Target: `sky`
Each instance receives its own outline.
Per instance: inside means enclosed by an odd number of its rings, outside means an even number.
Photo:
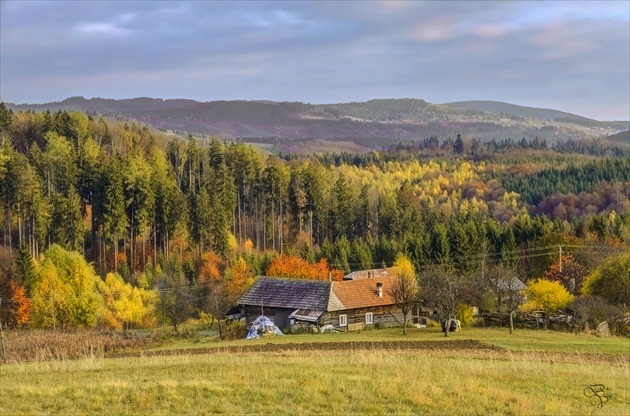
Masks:
[[[623,1],[370,1],[188,1],[0,1],[0,100],[15,103],[46,103],[74,96],[122,99],[140,97],[193,99],[200,101],[229,100],[297,101],[316,104],[361,101],[380,98],[419,98],[434,103],[470,100],[493,100],[534,107],[551,108],[601,120],[630,120],[630,1]]]

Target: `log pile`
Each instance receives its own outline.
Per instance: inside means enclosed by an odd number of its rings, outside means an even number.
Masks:
[[[552,315],[547,315],[546,311],[538,310],[529,312],[514,312],[513,317],[514,325],[519,327],[538,328],[563,329],[570,330],[574,328],[577,322],[575,313],[559,311]],[[481,315],[486,325],[490,325],[509,326],[509,313],[504,313],[494,312],[492,313],[484,313]]]
[[[515,312],[513,316],[514,326],[524,328],[542,328],[572,331],[585,331],[594,335],[601,336],[608,336],[612,335],[630,337],[630,313],[626,313],[612,318],[608,321],[598,322],[594,329],[590,329],[589,324],[583,320],[578,314],[572,311],[558,311],[552,315],[548,315],[545,311],[540,310],[528,312]],[[509,313],[502,313],[495,312],[481,314],[484,324],[490,326],[509,326]]]

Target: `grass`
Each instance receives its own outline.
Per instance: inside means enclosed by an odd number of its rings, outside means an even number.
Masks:
[[[344,333],[310,334],[299,334],[283,336],[267,337],[255,340],[246,340],[242,339],[218,342],[215,337],[167,338],[152,346],[151,350],[161,350],[255,345],[272,343],[277,344],[312,342],[391,341],[439,341],[459,339],[471,339],[516,351],[545,352],[556,352],[610,354],[630,354],[630,338],[612,337],[602,338],[591,335],[552,331],[528,329],[516,329],[513,334],[509,334],[506,328],[489,327],[491,328],[464,328],[462,332],[452,333],[447,337],[437,328],[409,329],[407,336],[403,336],[400,328],[393,328]]]
[[[44,362],[1,366],[0,415],[38,414],[232,414],[551,414],[612,415],[627,414],[630,407],[630,390],[628,386],[628,360],[619,360],[602,366],[577,357],[570,363],[555,364],[539,353],[514,356],[494,353],[421,351],[337,351],[312,351],[307,355],[294,351],[264,354],[259,353],[198,355]],[[582,392],[585,385],[603,382],[611,399],[602,409],[591,406]]]
[[[550,331],[518,330],[510,336],[505,328],[470,328],[445,338],[439,329],[412,330],[403,338],[400,328],[347,333],[270,337],[257,340],[217,341],[210,337],[172,338],[153,348],[162,350],[177,349],[179,354],[128,358],[104,358],[92,355],[80,360],[63,359],[0,365],[0,415],[48,414],[67,415],[102,414],[108,415],[133,414],[404,414],[531,414],[630,415],[630,341],[626,338],[605,338]],[[371,341],[441,341],[471,339],[502,347],[506,351],[435,349],[426,350],[388,349],[322,350],[230,353],[219,347],[210,354],[186,354],[188,348],[300,343]],[[603,383],[610,401],[601,409],[591,405],[583,390],[587,385]]]

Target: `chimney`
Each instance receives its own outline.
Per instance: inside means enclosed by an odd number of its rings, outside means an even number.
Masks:
[[[383,293],[382,283],[381,282],[377,282],[379,283],[376,283],[377,295],[378,297],[382,297]]]

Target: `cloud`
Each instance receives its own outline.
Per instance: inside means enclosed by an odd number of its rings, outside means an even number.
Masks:
[[[96,35],[105,34],[103,35],[124,36],[129,34],[132,32],[131,30],[119,27],[112,23],[106,22],[100,23],[97,22],[93,23],[86,23],[80,24],[75,27],[79,32],[90,35],[94,34]]]
[[[69,95],[131,97],[142,95],[167,98],[220,99],[263,99],[318,102],[350,101],[390,97],[415,97],[437,102],[471,99],[493,99],[563,109],[601,118],[629,118],[630,30],[628,2],[280,2],[107,2],[1,2],[0,25],[0,98],[17,102],[37,102],[59,100]]]

